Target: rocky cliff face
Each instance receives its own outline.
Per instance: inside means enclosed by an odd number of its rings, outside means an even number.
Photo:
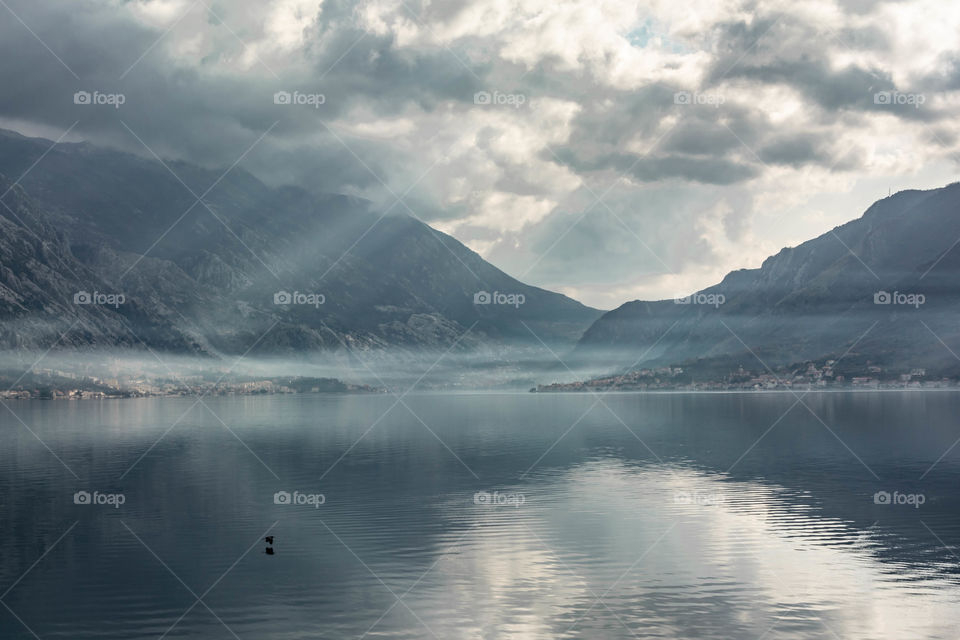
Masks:
[[[556,348],[570,347],[600,313],[564,296],[521,283],[497,269],[457,241],[406,215],[381,215],[363,201],[339,195],[317,197],[295,188],[271,188],[236,167],[226,175],[187,164],[153,161],[84,144],[58,144],[48,151],[53,143],[0,130],[0,224],[0,348],[46,348],[69,328],[60,345],[136,346],[195,353],[242,353],[258,340],[256,353],[286,355],[346,345],[354,347],[448,348],[471,326],[475,327],[459,347],[472,348],[538,344],[523,323]],[[475,304],[475,293],[519,294],[522,304],[504,304],[502,295],[488,304]],[[85,305],[75,294],[99,294]]]
[[[913,362],[930,365],[953,359],[931,331],[948,343],[959,334],[956,320],[960,311],[960,183],[934,190],[901,192],[875,203],[859,218],[794,248],[787,248],[765,260],[760,268],[732,272],[721,282],[696,294],[686,301],[630,302],[604,315],[586,331],[576,349],[577,357],[588,360],[600,353],[620,364],[645,356],[644,360],[679,362],[694,358],[734,355],[756,362],[747,347],[772,365],[844,352],[859,339],[856,349],[881,361]]]

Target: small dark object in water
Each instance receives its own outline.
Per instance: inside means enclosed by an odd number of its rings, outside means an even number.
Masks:
[[[274,549],[270,547],[268,547],[265,549],[265,553],[268,555],[274,555]]]
[[[267,536],[266,535],[265,540],[267,543],[272,545],[274,540],[274,536]]]

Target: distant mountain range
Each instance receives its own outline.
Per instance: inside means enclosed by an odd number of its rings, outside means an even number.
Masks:
[[[0,349],[46,349],[55,343],[62,347],[130,347],[203,354],[299,354],[346,345],[357,348],[472,348],[521,344],[540,346],[530,329],[554,348],[569,349],[600,312],[562,295],[524,284],[500,271],[453,238],[403,214],[380,215],[365,201],[340,195],[317,197],[295,187],[271,188],[237,167],[226,173],[179,162],[164,163],[87,144],[59,144],[0,129],[0,255]]]
[[[641,361],[647,365],[725,361],[763,370],[757,358],[770,367],[830,356],[867,359],[879,366],[921,366],[956,375],[960,369],[960,341],[960,183],[931,191],[902,191],[875,203],[861,217],[796,247],[788,248],[765,260],[760,268],[731,272],[719,283],[687,298],[651,302],[633,301],[605,314],[586,331],[570,358],[571,362],[608,362],[612,371]]]
[[[272,188],[240,169],[212,170],[181,162],[161,162],[86,144],[59,144],[0,129],[0,349],[143,347],[186,354],[294,355],[339,348],[420,350],[456,348],[467,351],[541,347],[538,337],[566,357],[568,364],[592,369],[706,362],[737,362],[756,367],[759,359],[771,367],[844,354],[879,364],[960,372],[960,313],[960,183],[929,191],[903,191],[876,202],[859,218],[765,260],[760,268],[731,272],[718,284],[681,300],[633,301],[604,314],[562,295],[527,285],[507,275],[453,238],[401,213],[382,216],[366,201],[341,195],[318,196],[294,187]]]

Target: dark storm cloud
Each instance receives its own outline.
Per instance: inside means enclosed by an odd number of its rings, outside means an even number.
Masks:
[[[824,134],[792,134],[783,136],[775,137],[758,149],[758,155],[762,161],[769,164],[788,165],[794,167],[798,167],[810,164],[825,164],[833,162],[832,155],[830,151],[830,137]]]
[[[78,3],[83,9],[64,13],[63,8],[20,0],[9,2],[11,8],[66,64],[62,64],[16,19],[0,19],[0,74],[0,82],[7,88],[0,99],[0,116],[10,120],[32,121],[66,129],[77,120],[72,136],[94,139],[145,155],[149,154],[125,127],[124,123],[157,154],[226,168],[270,128],[276,126],[247,161],[259,173],[280,178],[279,165],[292,179],[322,190],[341,191],[347,186],[367,187],[378,182],[324,126],[359,103],[380,116],[398,113],[412,103],[427,111],[443,99],[466,100],[480,87],[477,79],[445,51],[396,54],[390,36],[377,36],[336,22],[350,13],[345,3],[330,4],[312,28],[315,40],[309,48],[309,67],[304,71],[281,71],[278,79],[265,64],[256,63],[247,73],[214,73],[217,56],[190,60],[168,58],[161,45],[150,47],[164,32],[146,28],[110,7],[91,2]],[[390,154],[360,141],[345,140],[379,176],[387,176]],[[80,90],[124,94],[125,102],[118,108],[74,104],[73,93]],[[326,101],[319,107],[274,104],[273,94],[279,90],[323,93]],[[244,43],[226,38],[219,56],[236,56],[244,52]],[[220,22],[209,12],[207,18],[214,27]]]
[[[676,110],[674,95],[679,90],[660,83],[655,83],[633,91],[622,91],[606,90],[597,94],[592,94],[580,101],[582,110],[573,121],[574,128],[570,138],[570,145],[586,151],[610,150],[619,148],[636,133],[652,133],[663,118]]]
[[[892,58],[912,35],[883,15],[903,2],[839,0],[839,12],[826,5],[796,9],[786,2],[721,0],[701,15],[681,15],[666,3],[654,3],[633,15],[628,4],[529,0],[512,13],[499,3],[353,1],[236,0],[199,3],[167,33],[177,16],[155,14],[175,1],[74,0],[70,3],[4,0],[69,69],[0,4],[0,121],[60,132],[77,122],[70,139],[87,139],[149,156],[135,134],[159,155],[225,169],[270,129],[241,165],[272,184],[293,183],[316,191],[363,194],[384,208],[429,168],[433,173],[406,197],[416,216],[449,225],[462,241],[490,249],[494,262],[518,274],[548,249],[532,276],[545,286],[560,286],[574,277],[589,283],[664,270],[623,226],[624,221],[679,270],[732,260],[723,244],[754,238],[755,206],[767,210],[773,174],[777,189],[800,189],[827,173],[864,172],[949,154],[956,141],[953,110],[933,98],[960,88],[960,61],[954,43],[942,43],[936,64],[915,74]],[[472,97],[479,90],[524,94],[524,110],[477,108]],[[126,102],[119,108],[73,104],[76,90],[123,93]],[[913,157],[880,149],[884,135],[922,137]],[[320,107],[273,104],[275,91],[324,94]],[[616,187],[599,207],[564,237],[568,225],[617,179]],[[877,100],[878,93],[924,93],[923,105]],[[271,21],[279,16],[290,42],[272,42]],[[702,231],[679,239],[677,227]],[[683,103],[680,92],[707,98]]]
[[[875,13],[886,4],[899,4],[907,0],[839,0],[838,5],[851,14],[864,15]]]
[[[827,44],[837,46],[834,33],[798,21],[792,16],[777,15],[755,20],[750,24],[741,21],[720,26],[720,38],[727,46],[714,63],[707,79],[707,85],[711,86],[723,80],[740,80],[762,85],[780,84],[793,87],[823,109],[872,108],[874,91],[894,88],[888,76],[879,70],[850,67],[836,71],[830,68]]]
[[[560,161],[578,172],[614,170],[641,182],[652,182],[663,179],[678,179],[713,185],[733,184],[756,176],[760,172],[749,157],[746,161],[734,159],[733,154],[753,145],[763,133],[762,128],[747,126],[751,116],[740,108],[674,104],[674,93],[662,86],[655,92],[657,99],[624,100],[625,108],[588,113],[575,119],[576,131],[569,144],[554,150]],[[641,137],[657,141],[642,152],[623,152],[624,142]],[[680,121],[661,130],[653,130],[668,111],[664,104],[668,98],[671,112]],[[654,106],[644,113],[643,104]],[[756,124],[763,124],[763,119],[754,119]],[[721,124],[721,119],[734,124]]]
[[[726,157],[741,147],[741,143],[728,127],[720,123],[720,118],[740,120],[749,116],[741,109],[736,107],[677,104],[675,97],[679,89],[657,84],[632,92],[588,101],[574,121],[574,130],[568,144],[554,150],[558,159],[577,172],[613,170],[643,182],[674,178],[709,184],[731,184],[757,175],[757,169]],[[636,139],[656,140],[645,152],[649,154],[623,152],[625,144]],[[679,122],[671,128],[660,128],[662,120],[669,116],[679,118]],[[753,141],[753,134],[743,134],[748,136],[748,143]]]
[[[635,180],[642,182],[652,182],[666,179],[675,178],[716,185],[727,185],[736,183],[759,175],[760,170],[753,165],[731,160],[690,156],[653,154],[645,156],[639,156],[631,154],[614,154],[599,159],[593,166],[598,169],[612,169],[619,173],[625,173]]]
[[[939,91],[953,91],[960,90],[960,57],[955,53],[950,53],[942,56],[939,62],[938,69],[928,74],[924,77],[922,82],[923,86],[928,86]]]
[[[773,14],[749,22],[741,21],[724,24],[719,27],[719,39],[726,45],[713,64],[705,84],[712,87],[723,81],[741,81],[757,86],[785,86],[796,90],[821,111],[823,119],[834,118],[842,111],[888,113],[907,120],[934,121],[948,115],[934,108],[931,101],[925,101],[921,109],[910,103],[885,102],[876,95],[883,93],[915,93],[924,91],[924,86],[899,87],[894,83],[889,70],[852,64],[836,69],[832,59],[837,52],[856,51],[889,52],[891,45],[888,37],[876,28],[838,28],[801,21],[795,15]]]
[[[245,5],[215,5],[205,20],[223,36],[212,52],[197,60],[171,59],[161,44],[150,47],[164,32],[146,27],[108,5],[82,1],[75,12],[27,0],[13,0],[8,4],[79,77],[79,81],[17,20],[0,21],[0,55],[15,64],[0,64],[0,81],[7,88],[0,102],[0,116],[67,127],[79,119],[74,133],[145,153],[121,123],[121,119],[157,153],[212,165],[230,165],[261,133],[278,124],[250,159],[251,166],[269,178],[281,179],[280,164],[293,167],[290,179],[328,190],[365,189],[378,182],[324,127],[359,104],[376,117],[400,116],[412,105],[428,114],[442,102],[469,103],[476,91],[500,81],[510,66],[477,65],[439,46],[416,49],[397,47],[394,36],[366,33],[357,26],[354,2],[328,1],[306,30],[306,69],[289,71],[256,63],[245,73],[219,73],[214,69],[221,61],[244,54],[244,43],[227,35],[231,20],[240,18]],[[766,163],[837,165],[823,141],[767,123],[762,115],[731,104],[678,108],[673,98],[682,88],[656,81],[631,92],[604,87],[575,71],[546,74],[541,64],[525,81],[531,90],[580,103],[569,140],[559,154],[567,166],[579,171],[628,169],[638,158],[623,148],[632,139],[657,137],[662,119],[673,115],[683,120],[653,155],[637,161],[629,173],[640,181],[674,178],[709,184],[728,184],[756,177],[758,169],[728,156],[740,156],[744,144]],[[889,47],[885,34],[873,28],[841,29],[834,36],[790,15],[770,14],[752,20],[720,24],[715,28],[721,47],[703,86],[706,91],[724,81],[738,81],[746,92],[760,86],[782,84],[795,88],[827,114],[843,110],[890,113],[905,119],[933,119],[937,114],[930,108],[875,103],[876,92],[896,90],[887,71],[854,67],[832,70],[824,43],[836,40],[855,48],[880,49]],[[384,180],[400,159],[388,144],[344,140]],[[80,89],[123,93],[127,99],[121,109],[82,108],[72,103],[73,92]],[[321,91],[327,100],[319,109],[279,107],[271,99],[277,90]],[[449,21],[464,10],[451,4],[429,5],[404,17],[416,22],[438,18]],[[537,186],[521,180],[506,180],[502,185],[523,194],[537,194]],[[956,83],[956,65],[938,84],[949,87]]]
[[[679,126],[665,138],[659,148],[667,152],[674,152],[680,154],[716,156],[726,154],[740,147],[741,143],[732,133],[730,129],[716,122],[712,122],[704,118],[685,118]]]

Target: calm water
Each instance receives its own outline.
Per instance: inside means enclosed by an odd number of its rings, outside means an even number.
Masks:
[[[955,638],[960,627],[960,446],[944,455],[960,436],[960,393],[811,394],[803,399],[823,423],[790,395],[607,395],[599,405],[591,395],[409,395],[398,405],[392,396],[313,396],[212,398],[197,406],[192,399],[9,403],[24,424],[0,406],[0,639],[25,638],[492,638],[897,638]],[[877,491],[887,491],[906,504],[874,504]],[[107,504],[74,504],[79,490]],[[274,535],[273,555],[265,554],[264,535]],[[304,503],[284,505],[282,490]]]

